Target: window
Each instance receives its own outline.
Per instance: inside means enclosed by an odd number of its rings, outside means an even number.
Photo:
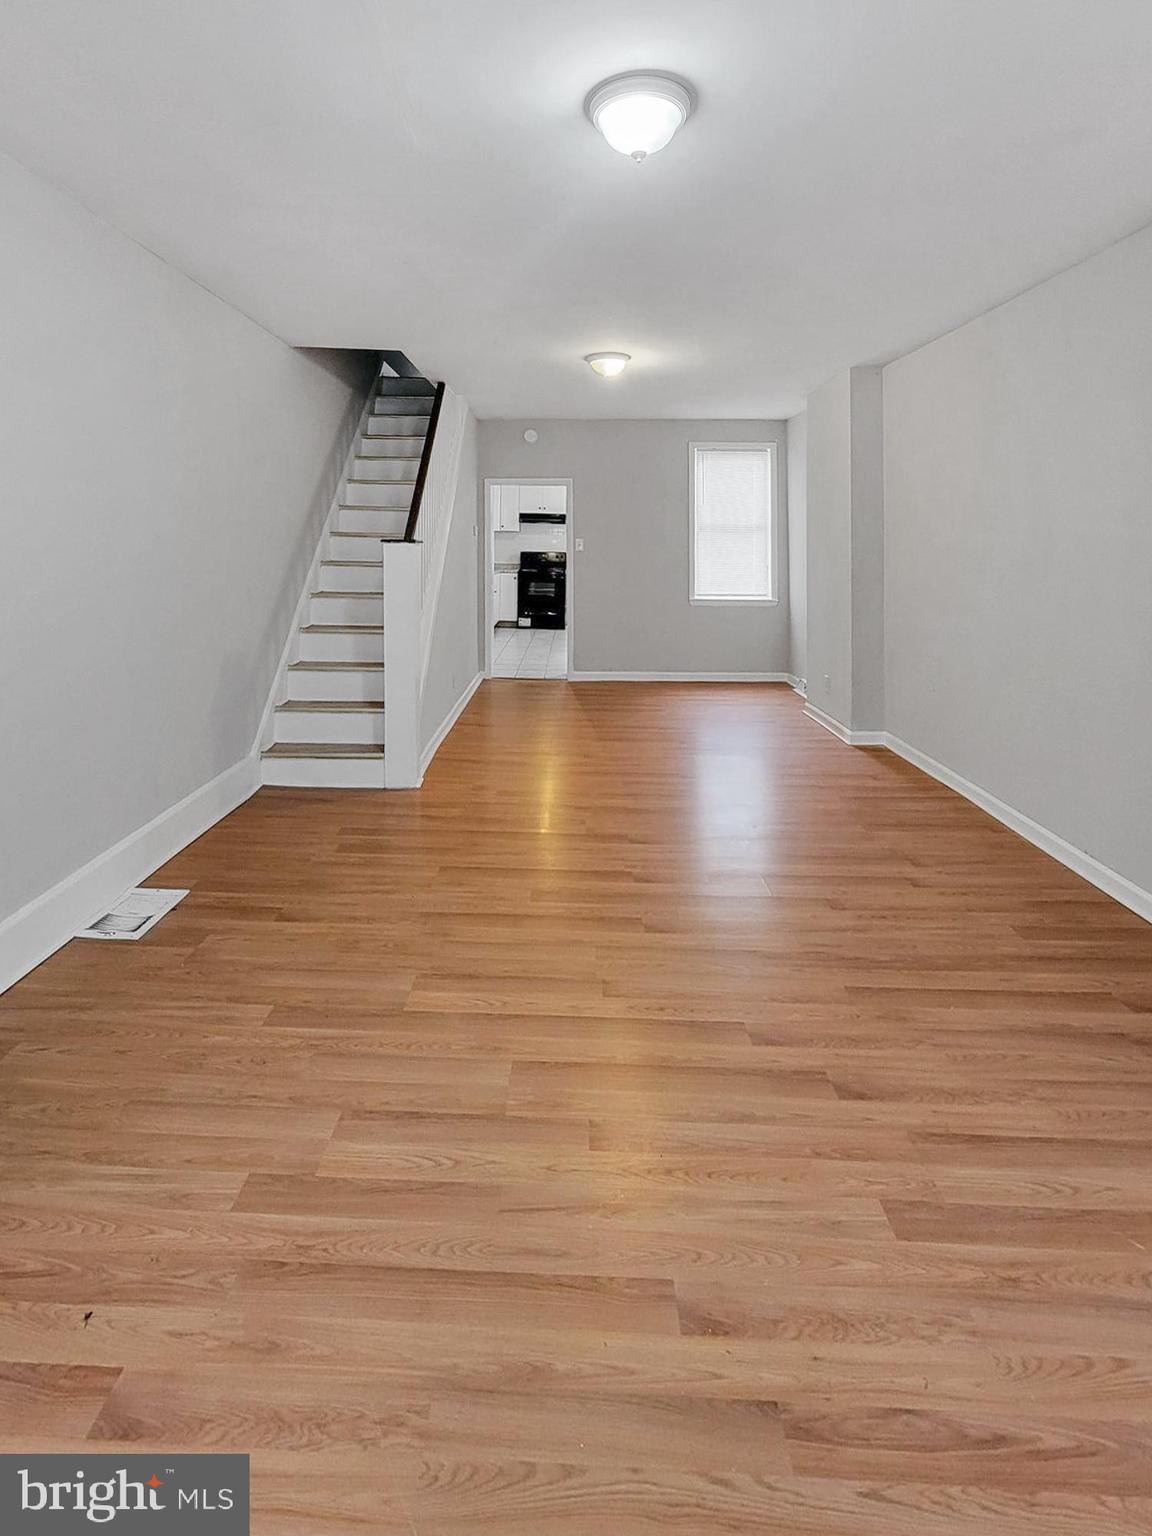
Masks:
[[[774,602],[773,444],[691,444],[691,600],[701,602]]]

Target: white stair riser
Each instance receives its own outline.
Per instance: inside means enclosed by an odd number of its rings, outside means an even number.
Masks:
[[[337,532],[366,533],[382,536],[395,536],[403,534],[407,520],[408,508],[366,507],[340,508],[337,514],[338,525]],[[329,552],[335,554],[335,549],[330,546]],[[357,541],[365,544],[369,541]]]
[[[417,396],[431,403],[435,397],[435,387],[430,385],[428,380],[413,378],[406,378],[381,375],[375,392],[379,397],[396,396]]]
[[[382,588],[382,568],[380,563],[373,561],[365,565],[347,566],[325,562],[320,569],[319,588],[328,592],[380,592]],[[361,554],[346,558],[361,559]]]
[[[384,765],[382,754],[371,758],[353,759],[265,757],[261,761],[262,782],[266,785],[293,787],[315,787],[384,789]]]
[[[406,512],[411,503],[413,487],[410,482],[399,484],[347,481],[344,487],[341,499],[344,504],[403,508]]]
[[[362,712],[336,711],[298,711],[277,709],[275,716],[275,740],[280,743],[310,743],[371,745],[383,743],[384,715],[383,710],[366,710]]]
[[[386,434],[390,437],[411,435],[423,437],[428,428],[428,419],[425,415],[407,416],[388,414],[372,416],[368,435]]]
[[[382,702],[384,694],[384,674],[381,668],[368,668],[364,670],[333,671],[290,668],[287,673],[287,695],[290,699],[303,701],[332,700],[367,702]]]
[[[395,395],[383,396],[377,395],[374,400],[372,414],[376,416],[397,416],[422,417],[427,421],[431,413],[432,397]]]
[[[356,481],[387,480],[403,480],[407,482],[415,482],[419,465],[417,459],[383,455],[367,457],[358,457],[354,462],[354,477]]]
[[[360,538],[347,533],[332,532],[329,537],[326,553],[330,560],[351,560],[378,559],[382,557],[382,547],[378,537]]]
[[[331,596],[311,596],[309,606],[309,623],[327,625],[373,625],[382,623],[382,594],[365,594],[345,593]]]
[[[342,633],[330,634],[312,634],[302,631],[300,635],[299,659],[305,661],[313,660],[338,661],[381,661],[383,656],[383,638],[380,632],[370,632],[363,634]]]
[[[424,440],[423,436],[393,436],[382,433],[368,433],[361,436],[359,451],[361,455],[374,461],[393,456],[419,458],[423,450]]]

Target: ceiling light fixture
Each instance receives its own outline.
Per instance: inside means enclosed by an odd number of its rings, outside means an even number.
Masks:
[[[689,84],[675,76],[649,72],[633,72],[606,79],[591,91],[585,102],[585,110],[589,118],[613,148],[639,162],[666,146],[676,132],[687,120],[695,104],[694,92]]]
[[[599,376],[606,378],[613,378],[622,373],[630,359],[630,355],[619,352],[597,352],[586,355],[585,360]]]

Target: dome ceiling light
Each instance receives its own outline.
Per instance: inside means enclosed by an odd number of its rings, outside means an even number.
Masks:
[[[585,110],[589,118],[613,148],[639,162],[666,146],[676,132],[687,120],[695,106],[694,92],[688,83],[674,76],[651,72],[633,72],[616,76],[604,81],[591,91],[585,102]]]
[[[630,359],[630,355],[619,352],[596,352],[585,356],[585,360],[599,376],[606,378],[613,378],[622,373]]]

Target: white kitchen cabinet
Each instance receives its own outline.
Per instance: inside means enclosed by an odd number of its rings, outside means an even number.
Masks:
[[[496,614],[497,622],[516,622],[518,607],[518,578],[515,572],[498,572],[496,579]]]
[[[517,485],[500,485],[495,488],[496,492],[495,503],[495,530],[502,532],[519,532],[520,496],[523,488]]]
[[[550,513],[566,513],[566,487],[559,485],[543,485],[539,486],[525,485],[519,488],[519,512]]]

